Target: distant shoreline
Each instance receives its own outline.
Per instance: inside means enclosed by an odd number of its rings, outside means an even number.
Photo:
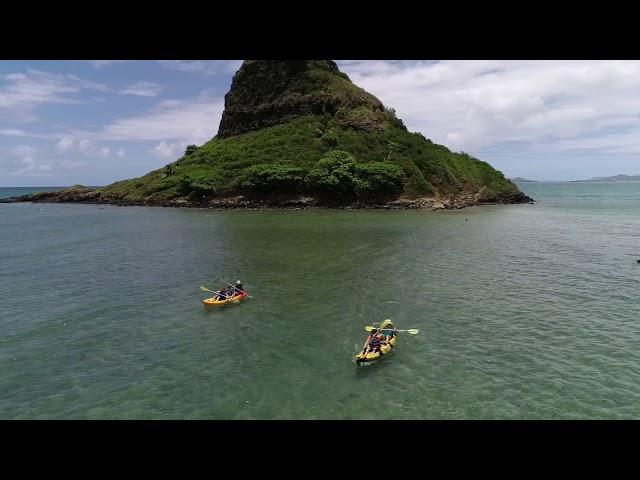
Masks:
[[[640,179],[638,180],[511,180],[512,182],[517,183],[639,183]]]
[[[590,179],[566,180],[532,180],[520,177],[516,177],[509,180],[515,183],[629,183],[640,182],[640,175],[614,175],[616,176],[604,177],[594,177]]]
[[[0,186],[0,190],[26,189],[29,189],[46,191],[46,189],[66,189],[71,187],[70,185],[66,186],[52,186],[47,186]],[[95,189],[104,187],[104,185],[99,186],[88,186],[88,188]]]

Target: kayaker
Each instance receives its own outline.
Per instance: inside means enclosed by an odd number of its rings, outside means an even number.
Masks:
[[[377,329],[373,328],[371,331],[370,335],[367,338],[365,343],[363,347],[363,351],[365,349],[371,340],[375,335],[377,333]]]
[[[367,338],[362,348],[362,354],[364,354],[369,344],[369,343],[376,333],[377,331],[376,329],[372,329],[371,332]]]
[[[239,280],[238,279],[235,285],[236,293],[237,294],[239,294],[243,292],[243,285],[241,281]]]
[[[219,290],[219,294],[217,298],[215,298],[219,301],[225,300],[226,299],[230,296],[228,292],[227,293],[228,287],[224,286],[221,286],[223,287]]]
[[[364,352],[365,355],[369,353],[373,353],[379,350],[381,345],[383,336],[373,329],[372,333],[368,339],[368,344]]]
[[[397,336],[398,331],[396,329],[392,328],[393,329],[385,329],[381,330],[382,334],[383,334],[385,339],[385,343],[388,344],[393,337]]]

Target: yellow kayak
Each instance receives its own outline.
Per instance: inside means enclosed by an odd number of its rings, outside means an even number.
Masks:
[[[240,294],[233,297],[222,300],[218,300],[214,297],[207,299],[203,300],[203,303],[208,306],[220,306],[227,305],[233,303],[238,303],[247,296],[246,291]]]
[[[396,344],[397,340],[396,336],[392,336],[389,342],[381,345],[379,350],[374,352],[370,352],[365,355],[364,350],[355,356],[356,362],[358,364],[366,364],[371,363],[386,355],[391,352],[394,348]],[[385,320],[382,324],[377,330],[389,329],[394,329],[393,323],[389,320]]]

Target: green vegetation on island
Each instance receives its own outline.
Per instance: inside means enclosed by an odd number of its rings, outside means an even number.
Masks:
[[[454,196],[462,192],[483,192],[483,200],[488,201],[518,192],[517,187],[487,163],[463,153],[455,153],[443,146],[435,144],[418,133],[410,133],[400,128],[389,128],[375,133],[340,127],[329,115],[319,117],[308,116],[283,124],[227,138],[217,137],[165,167],[151,172],[143,177],[116,183],[102,189],[103,195],[153,203],[161,203],[181,196],[200,200],[219,196],[244,195],[261,197],[271,193],[324,194],[324,198],[374,200],[403,195],[410,199],[432,195]],[[341,176],[340,169],[326,181],[319,179],[321,170],[329,171],[328,163],[338,163],[340,158],[348,158],[346,170]]]
[[[234,77],[231,88],[225,97],[225,107],[217,136],[201,146],[189,145],[181,158],[141,177],[117,182],[82,197],[82,201],[89,200],[107,203],[161,205],[183,204],[206,205],[224,198],[242,198],[276,205],[285,198],[311,198],[317,205],[379,204],[396,200],[410,201],[422,198],[468,199],[467,204],[482,202],[516,203],[529,200],[515,185],[487,163],[464,153],[455,153],[417,133],[410,133],[391,108],[387,108],[375,97],[353,84],[333,61],[245,61]]]

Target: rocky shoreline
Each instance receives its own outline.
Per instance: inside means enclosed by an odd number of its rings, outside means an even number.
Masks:
[[[481,193],[469,194],[463,194],[456,197],[447,198],[438,196],[413,199],[401,198],[382,204],[369,204],[355,203],[347,205],[322,202],[317,198],[305,196],[301,196],[285,198],[251,199],[244,196],[236,196],[219,198],[198,202],[183,198],[166,201],[136,200],[103,196],[100,191],[78,186],[61,191],[40,193],[0,199],[0,203],[17,203],[21,202],[44,203],[69,203],[98,204],[120,206],[146,206],[184,208],[204,208],[226,210],[293,209],[298,210],[302,209],[317,208],[359,210],[403,210],[412,209],[449,210],[461,209],[478,205],[514,204],[535,203],[533,199],[523,194],[512,195],[507,197],[487,198],[482,198]]]

